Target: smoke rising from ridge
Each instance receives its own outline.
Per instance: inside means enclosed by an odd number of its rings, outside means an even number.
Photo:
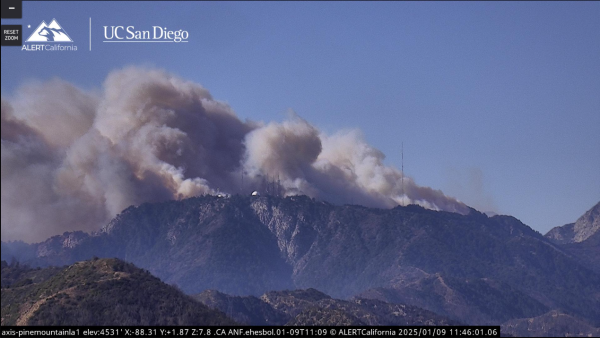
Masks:
[[[267,180],[278,180],[280,188],[285,195],[303,194],[335,203],[352,203],[375,207],[393,207],[399,204],[415,203],[431,209],[468,213],[466,206],[438,190],[418,186],[408,177],[404,177],[404,190],[401,183],[401,171],[383,164],[384,154],[366,143],[359,131],[346,131],[328,136],[296,115],[284,122],[266,124],[240,120],[227,104],[215,100],[205,88],[160,70],[127,68],[110,73],[100,93],[87,92],[61,80],[29,84],[19,89],[14,97],[2,98],[1,107],[1,223],[3,240],[41,241],[53,235],[75,230],[95,231],[128,206],[219,192],[248,194],[255,189],[261,189]]]

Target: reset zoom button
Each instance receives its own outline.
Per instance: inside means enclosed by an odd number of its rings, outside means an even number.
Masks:
[[[22,25],[1,25],[1,46],[22,46]]]

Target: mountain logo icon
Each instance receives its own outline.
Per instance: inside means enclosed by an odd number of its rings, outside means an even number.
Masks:
[[[48,26],[44,20],[25,42],[73,42],[73,41],[59,23],[54,18]]]

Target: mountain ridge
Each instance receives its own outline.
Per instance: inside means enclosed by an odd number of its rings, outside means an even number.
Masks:
[[[199,325],[234,325],[235,323],[220,312],[212,310],[188,297],[176,289],[163,283],[146,271],[117,259],[94,259],[89,261],[79,262],[63,268],[34,269],[2,262],[2,305],[1,309],[2,325],[33,326],[92,326],[119,325],[140,326]]]
[[[324,326],[403,326],[432,325],[436,326],[459,325],[459,323],[447,319],[432,312],[415,307],[398,304],[392,304],[377,300],[355,299],[348,301],[334,299],[327,295],[315,289],[279,291],[267,292],[259,298],[251,296],[243,297],[227,295],[214,290],[209,290],[193,297],[207,306],[227,314],[237,321],[246,325],[311,326],[317,325]]]
[[[575,223],[571,223],[551,229],[545,236],[547,238],[557,244],[579,243],[583,242],[597,233],[600,229],[600,201],[597,204],[582,215]]]
[[[516,337],[530,337],[549,336],[556,337],[560,336],[571,337],[600,337],[600,329],[592,326],[586,322],[555,310],[534,318],[516,319],[504,323],[501,327],[502,333],[506,333]]]
[[[185,200],[143,205],[126,209],[100,231],[91,235],[68,233],[30,247],[34,254],[33,265],[63,265],[95,256],[120,258],[147,269],[170,284],[176,284],[189,294],[196,294],[210,288],[234,295],[259,295],[275,290],[316,288],[336,298],[348,299],[367,290],[380,287],[392,287],[435,274],[460,280],[489,280],[506,286],[501,296],[511,297],[522,294],[549,310],[556,309],[590,320],[598,325],[600,314],[600,275],[583,265],[570,253],[511,216],[488,216],[473,209],[466,215],[428,210],[414,205],[389,209],[374,209],[358,206],[337,206],[300,196],[286,198],[237,196],[226,198],[202,196]],[[495,320],[504,318],[499,314]]]
[[[587,267],[599,274],[600,274],[600,230],[600,203],[599,203],[589,210],[574,223],[555,228],[548,232],[545,237],[557,245],[562,250],[571,255]]]
[[[425,276],[409,283],[404,283],[385,288],[377,288],[365,291],[357,296],[359,298],[380,300],[390,303],[411,305],[428,310],[456,321],[476,323],[480,325],[499,325],[511,319],[536,317],[549,311],[549,308],[533,298],[513,288],[506,284],[488,279],[477,279],[463,280],[437,274]]]

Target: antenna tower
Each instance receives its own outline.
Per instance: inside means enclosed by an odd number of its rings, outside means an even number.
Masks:
[[[405,199],[404,180],[404,164],[403,145],[403,141],[402,143],[401,151],[402,153],[401,172],[401,176],[402,194],[402,205],[405,206],[404,199]]]

